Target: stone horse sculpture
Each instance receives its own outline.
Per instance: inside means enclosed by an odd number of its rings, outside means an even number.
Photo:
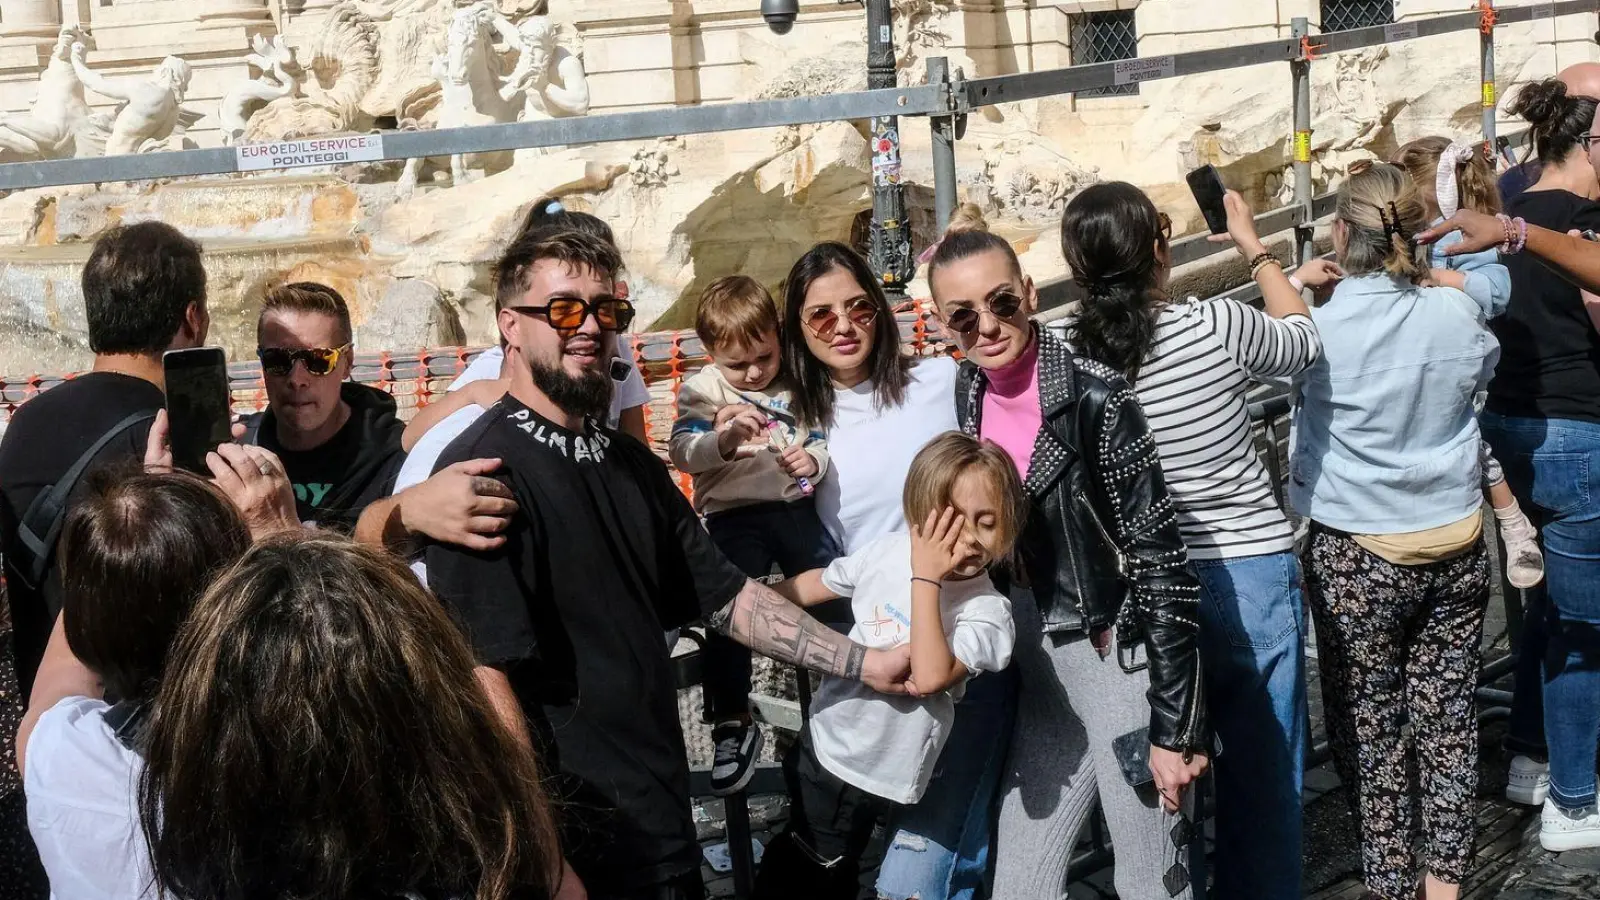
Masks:
[[[496,37],[512,51],[523,52],[521,37],[512,23],[499,13],[491,0],[483,1],[456,11],[449,28],[446,51],[434,59],[433,72],[439,91],[437,128],[447,128],[513,122],[521,106],[515,101],[502,95],[506,80],[502,73],[501,54],[496,48]],[[424,159],[411,159],[397,186],[397,195],[404,200],[414,192]],[[449,157],[453,183],[462,184],[467,181],[466,158],[460,154]]]
[[[28,112],[21,114],[0,114],[0,161],[18,161],[62,158],[75,155],[77,133],[92,114],[85,98],[84,85],[71,63],[71,50],[81,39],[81,33],[73,26],[61,32],[40,80],[38,98]]]

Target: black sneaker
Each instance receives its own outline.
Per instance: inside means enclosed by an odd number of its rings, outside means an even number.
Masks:
[[[739,792],[747,786],[753,774],[756,760],[762,746],[763,736],[758,726],[737,722],[726,722],[718,725],[711,731],[715,748],[714,761],[711,772],[710,785],[714,796],[726,796]]]

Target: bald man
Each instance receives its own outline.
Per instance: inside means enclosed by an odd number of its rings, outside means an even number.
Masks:
[[[1570,95],[1600,99],[1600,63],[1584,62],[1569,66],[1561,71],[1557,77],[1567,86]],[[1519,195],[1539,179],[1540,173],[1540,163],[1536,160],[1529,161],[1512,167],[1499,179],[1499,189],[1502,201],[1507,202]]]

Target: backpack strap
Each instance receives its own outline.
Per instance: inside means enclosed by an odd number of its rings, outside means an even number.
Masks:
[[[79,457],[60,479],[39,493],[30,504],[20,521],[18,536],[24,550],[17,570],[27,585],[36,589],[40,588],[48,571],[66,515],[68,501],[76,486],[100,452],[113,441],[138,425],[155,419],[155,412],[141,412],[127,416],[102,435]]]

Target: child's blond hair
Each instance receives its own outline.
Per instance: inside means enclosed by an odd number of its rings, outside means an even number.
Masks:
[[[1006,451],[994,442],[975,438],[961,432],[947,432],[929,443],[915,456],[908,473],[903,493],[903,509],[908,523],[920,527],[930,514],[952,505],[952,496],[956,483],[969,471],[977,470],[986,476],[995,493],[997,519],[994,545],[986,547],[996,561],[1009,561],[1025,522],[1026,500],[1016,465]]]

